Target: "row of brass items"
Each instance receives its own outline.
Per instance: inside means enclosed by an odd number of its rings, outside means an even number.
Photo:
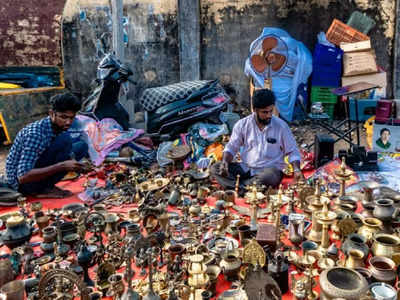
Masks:
[[[302,181],[284,190],[282,186],[275,190],[253,184],[247,187],[248,192],[245,196],[248,208],[239,205],[238,192],[238,177],[235,191],[213,191],[213,187],[192,181],[181,175],[167,180],[155,178],[139,183],[139,174],[133,172],[131,178],[140,188],[135,192],[133,205],[124,213],[113,212],[108,208],[113,202],[95,205],[90,209],[79,204],[61,210],[43,211],[39,203],[32,203],[29,208],[24,199],[19,200],[20,212],[7,218],[7,228],[1,239],[16,254],[9,259],[10,263],[0,264],[2,270],[11,269],[15,262],[21,263],[24,275],[40,280],[30,295],[34,299],[47,299],[44,297],[68,297],[72,290],[64,286],[74,286],[82,300],[104,296],[121,299],[209,299],[215,295],[220,273],[226,280],[242,283],[221,294],[220,299],[279,299],[289,288],[296,299],[318,299],[316,276],[320,275],[321,296],[325,299],[336,298],[355,299],[348,289],[360,292],[360,286],[371,295],[377,293],[362,280],[383,282],[388,292],[395,283],[396,274],[395,269],[400,263],[400,237],[393,227],[397,220],[397,205],[400,201],[397,193],[368,182],[361,182],[363,215],[356,215],[355,210],[359,198],[346,194],[345,186],[352,174],[343,161],[335,174],[340,186],[339,194],[333,194],[322,182],[316,181],[313,187]],[[43,239],[40,248],[46,255],[36,259],[29,247],[23,246],[37,230]],[[2,272],[2,283],[18,286],[10,272]],[[289,219],[288,243],[281,213],[285,205]],[[215,206],[199,203],[211,194],[216,199]],[[275,288],[262,288],[259,278],[272,283]],[[167,202],[181,210],[182,214],[167,210]],[[88,270],[96,265],[96,276],[90,276]],[[178,190],[180,195],[177,199],[171,199],[171,195]],[[137,279],[133,266],[137,266],[141,280]],[[306,231],[304,226],[311,218],[311,228]],[[289,274],[288,263],[297,269]],[[350,281],[343,287],[341,276]],[[69,267],[69,273],[61,269],[66,263]],[[330,243],[335,239],[341,242],[340,248],[338,243]],[[380,189],[379,197],[373,191]],[[170,181],[174,187],[168,191]],[[21,244],[17,237],[25,238]],[[304,255],[297,254],[300,248]],[[232,213],[234,209],[241,217]],[[126,270],[120,272],[122,265]]]

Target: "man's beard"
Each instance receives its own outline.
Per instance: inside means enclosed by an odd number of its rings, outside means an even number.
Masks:
[[[269,125],[271,121],[271,118],[266,119],[262,119],[257,115],[256,114],[257,121],[261,124],[265,125]]]

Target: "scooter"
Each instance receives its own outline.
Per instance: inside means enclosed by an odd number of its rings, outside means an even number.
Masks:
[[[122,84],[128,81],[134,84],[137,83],[129,78],[133,73],[129,68],[129,67],[120,62],[113,54],[107,54],[100,62],[97,69],[97,76],[96,81],[98,85],[84,102],[81,109],[80,114],[88,116],[98,120],[101,120],[105,118],[112,118],[122,126],[123,130],[129,130],[129,115],[119,101],[119,93]]]
[[[144,91],[141,97],[140,102],[145,111],[145,125],[147,134],[173,136],[186,131],[187,127],[196,122],[202,120],[218,122],[218,116],[220,112],[226,108],[230,99],[220,84],[218,80],[210,81],[203,80],[201,81],[188,81],[170,85],[154,88],[149,88]]]
[[[173,136],[186,131],[187,127],[200,120],[213,120],[218,123],[218,113],[225,109],[230,99],[218,81],[197,80],[199,81],[189,81],[153,88],[146,89],[142,94],[140,101],[145,113],[145,131],[148,136],[157,139],[167,140]],[[86,115],[95,119],[100,120],[104,118],[112,118],[118,122],[124,130],[129,130],[129,114],[122,106],[118,100],[121,85],[127,81],[136,84],[130,77],[133,73],[127,66],[122,63],[112,54],[107,54],[101,61],[98,66],[97,73],[97,80],[98,85],[88,98],[84,102],[80,114]]]

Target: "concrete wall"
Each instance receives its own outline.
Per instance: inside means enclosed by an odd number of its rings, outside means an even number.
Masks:
[[[136,87],[132,86],[128,98],[137,98],[144,88],[172,83],[179,81],[179,55],[177,13],[176,1],[161,1],[157,0],[140,1],[124,0],[124,14],[127,18],[128,25],[124,27],[127,39],[125,50],[126,63],[131,67],[134,73],[134,80],[138,83]],[[108,1],[96,0],[91,1],[81,0],[68,0],[64,12],[64,40],[65,78],[67,86],[74,91],[81,92],[84,96],[88,93],[91,81],[95,78],[97,65],[104,53],[109,51],[112,43],[111,34],[111,13]]]
[[[237,94],[239,102],[248,103],[249,96],[248,91],[248,80],[243,73],[244,62],[248,55],[250,43],[260,35],[262,28],[266,26],[277,27],[284,29],[296,39],[301,41],[312,51],[317,40],[317,34],[321,31],[326,32],[335,17],[346,22],[354,10],[359,10],[365,12],[379,24],[370,33],[372,44],[376,51],[378,64],[390,73],[392,69],[392,45],[395,14],[394,5],[395,1],[389,0],[342,1],[338,0],[272,0],[266,1],[250,0],[202,0],[202,47],[201,51],[202,59],[201,75],[205,78],[217,76]],[[389,77],[388,91],[391,91],[391,82]]]
[[[392,90],[391,76],[393,65],[393,43],[395,19],[395,0],[353,0],[347,1],[331,0],[201,0],[201,47],[200,51],[201,59],[200,73],[203,79],[220,78],[230,92],[237,97],[237,101],[248,103],[248,81],[243,74],[243,65],[248,53],[249,45],[260,33],[264,26],[272,26],[281,27],[289,32],[293,37],[302,41],[312,50],[319,31],[326,31],[334,17],[347,21],[352,11],[358,9],[375,18],[378,25],[370,33],[373,46],[376,51],[379,65],[388,71],[388,91]],[[3,0],[0,4],[0,12],[2,16],[0,23],[0,66],[45,65],[62,65],[60,42],[60,17],[63,13],[63,47],[65,74],[67,87],[86,96],[90,89],[90,82],[95,78],[96,66],[103,54],[111,43],[111,14],[108,0],[53,0],[49,6],[47,0]],[[138,86],[132,89],[128,98],[137,98],[144,88],[172,83],[179,81],[179,39],[177,18],[178,0],[124,0],[124,14],[127,18],[126,33],[127,38],[126,53],[127,62],[133,68]],[[100,42],[101,38],[105,41],[106,49],[102,49]]]
[[[61,39],[61,20],[63,8],[65,4],[65,0],[53,0],[50,2],[47,0],[0,0],[0,66],[62,66],[60,41]]]
[[[286,30],[295,38],[302,41],[312,51],[320,31],[326,31],[335,17],[345,22],[354,10],[359,10],[374,18],[378,25],[369,34],[377,56],[378,64],[388,71],[388,91],[391,91],[392,49],[395,20],[395,0],[356,0],[350,1],[328,0],[201,0],[201,34],[201,57],[200,74],[203,79],[219,78],[228,90],[239,102],[247,104],[249,96],[248,89],[248,80],[243,73],[244,62],[248,54],[250,43],[259,36],[264,26],[280,27]],[[127,61],[134,69],[138,87],[131,92],[130,97],[137,98],[144,88],[177,82],[179,78],[179,46],[177,18],[177,0],[124,0],[124,15],[128,17],[126,56]],[[66,78],[67,86],[82,93],[87,94],[90,81],[95,77],[96,66],[102,54],[99,50],[99,39],[102,34],[111,32],[108,1],[68,0],[64,13],[64,50]]]

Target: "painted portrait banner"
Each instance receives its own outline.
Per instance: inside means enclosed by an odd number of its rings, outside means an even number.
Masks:
[[[400,152],[400,125],[375,124],[375,122],[374,126],[373,137],[372,142],[373,140],[373,150],[380,152]]]

